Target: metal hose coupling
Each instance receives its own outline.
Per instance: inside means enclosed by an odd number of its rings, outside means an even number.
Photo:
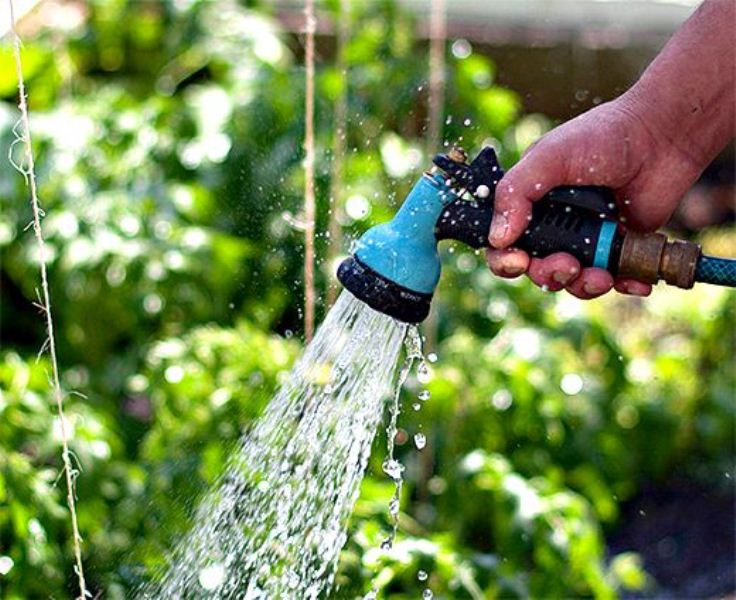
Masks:
[[[623,239],[617,273],[619,277],[635,279],[646,283],[655,284],[662,279],[668,284],[689,290],[694,285],[697,266],[702,254],[700,244],[682,240],[668,240],[667,236],[661,233],[645,233],[627,232]]]

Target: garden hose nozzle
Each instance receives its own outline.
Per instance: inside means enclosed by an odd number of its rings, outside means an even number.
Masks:
[[[342,284],[355,296],[377,310],[404,322],[415,323],[423,321],[428,314],[433,293],[440,276],[441,265],[437,248],[438,242],[445,239],[458,240],[476,249],[487,247],[496,187],[503,175],[494,150],[486,146],[469,165],[464,150],[455,147],[447,154],[435,155],[433,168],[422,175],[392,221],[372,227],[357,241],[352,255],[340,264],[337,275]],[[679,240],[670,241],[661,233],[642,234],[626,231],[619,223],[613,190],[598,186],[556,187],[534,204],[530,225],[514,245],[535,257],[544,257],[557,252],[567,252],[576,257],[583,267],[605,268],[615,276],[631,278],[648,283],[656,283],[661,279],[669,284],[688,289],[697,281],[736,287],[736,260],[704,256],[697,244]]]

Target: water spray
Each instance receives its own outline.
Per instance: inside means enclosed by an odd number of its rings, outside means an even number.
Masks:
[[[338,279],[354,295],[376,310],[408,323],[419,323],[427,317],[433,294],[440,277],[441,266],[437,246],[444,239],[458,240],[476,249],[489,247],[488,236],[493,213],[496,187],[503,175],[494,150],[487,146],[469,165],[464,151],[460,147],[434,157],[432,169],[422,175],[391,222],[372,227],[357,241],[352,255],[342,262],[338,269]],[[625,230],[620,224],[613,191],[609,188],[597,186],[556,187],[534,204],[530,225],[514,245],[535,257],[544,257],[557,252],[566,252],[576,257],[583,267],[599,267],[614,275],[653,284],[661,281],[688,290],[697,282],[736,287],[736,260],[703,255],[698,244],[682,240],[670,240],[662,233],[639,233]]]

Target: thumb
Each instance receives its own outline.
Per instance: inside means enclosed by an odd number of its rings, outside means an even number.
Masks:
[[[523,233],[531,219],[532,203],[542,197],[551,189],[566,182],[568,170],[565,154],[558,151],[553,145],[545,144],[543,138],[513,167],[504,176],[496,188],[493,217],[489,237],[490,245],[496,248],[504,248],[510,245]]]

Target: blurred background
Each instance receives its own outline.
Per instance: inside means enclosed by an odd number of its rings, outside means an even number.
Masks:
[[[94,593],[109,599],[127,597],[184,529],[197,496],[213,481],[238,433],[259,413],[303,346],[303,245],[304,17],[299,0],[250,1],[16,0],[46,236],[52,254],[48,264],[67,414],[74,432],[78,506],[88,580]],[[386,440],[380,431],[340,564],[336,598],[354,598],[376,585],[387,598],[416,598],[428,584],[439,598],[734,598],[734,578],[734,293],[698,284],[692,292],[658,288],[650,299],[611,296],[585,304],[568,295],[544,293],[525,280],[503,281],[490,276],[482,258],[463,246],[446,245],[442,286],[425,333],[432,362],[431,398],[413,411],[420,385],[411,377],[405,388],[397,452],[407,468],[398,541],[390,553],[378,551],[393,486],[381,472]],[[545,130],[625,91],[697,3],[689,1],[585,0],[448,1],[428,0],[332,0],[318,3],[316,84],[318,312],[321,318],[335,289],[334,264],[363,230],[390,217],[437,150],[457,142],[473,153],[484,144],[494,144],[507,168]],[[27,187],[4,157],[20,151],[13,143],[18,101],[8,13],[4,4],[0,14],[0,249],[0,327],[0,596],[11,599],[74,596],[71,537],[60,472],[60,432],[49,391],[42,319],[33,306],[39,279]],[[707,170],[670,224],[671,231],[698,241],[711,253],[735,256],[733,147],[728,149]],[[429,440],[421,452],[410,441],[420,427]],[[418,569],[429,572],[429,582],[417,581]]]

